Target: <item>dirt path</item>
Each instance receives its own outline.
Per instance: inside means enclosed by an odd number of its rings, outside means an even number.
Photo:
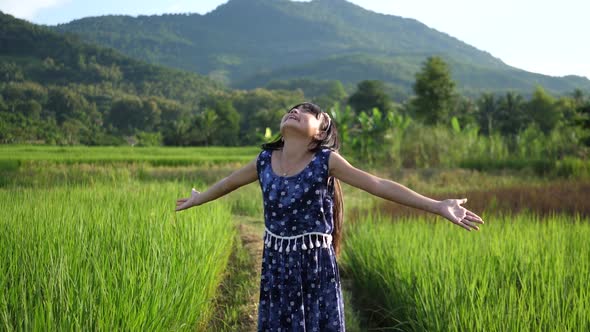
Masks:
[[[249,255],[251,283],[253,287],[250,293],[249,300],[243,307],[242,316],[244,320],[243,331],[256,331],[257,325],[257,319],[259,295],[259,284],[261,269],[261,262],[263,247],[263,222],[257,220],[252,218],[244,217],[240,217],[241,221],[237,226],[238,231],[242,242],[243,247]]]
[[[214,304],[215,308],[214,315],[209,321],[209,326],[203,331],[257,331],[257,322],[260,274],[263,243],[262,237],[264,228],[264,222],[251,217],[234,215],[235,226],[238,233],[237,239],[230,257],[228,266],[218,291]]]

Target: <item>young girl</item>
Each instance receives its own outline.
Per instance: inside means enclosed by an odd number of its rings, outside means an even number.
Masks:
[[[327,114],[311,102],[293,106],[283,117],[280,126],[280,136],[276,141],[262,145],[263,149],[253,161],[215,184],[207,191],[200,193],[193,188],[190,197],[177,200],[176,211],[200,205],[218,198],[242,186],[258,180],[261,187],[264,204],[265,229],[258,313],[258,331],[345,331],[343,302],[337,260],[339,254],[343,214],[342,195],[339,180],[385,199],[440,215],[468,231],[479,230],[477,224],[485,223],[479,216],[461,206],[467,199],[449,199],[438,201],[421,195],[398,183],[371,175],[349,164],[338,152],[339,145],[336,127]]]

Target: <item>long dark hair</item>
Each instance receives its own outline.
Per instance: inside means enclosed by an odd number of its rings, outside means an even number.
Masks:
[[[320,139],[314,138],[308,147],[308,151],[316,152],[324,148],[328,148],[335,152],[338,152],[340,145],[337,129],[335,125],[328,115],[319,106],[309,102],[305,102],[294,106],[289,109],[297,108],[301,110],[306,110],[312,112],[319,120],[321,116],[320,130],[326,134]],[[333,182],[333,190],[334,201],[332,215],[333,215],[334,227],[332,235],[333,239],[333,245],[337,256],[340,255],[341,240],[342,236],[343,212],[343,196],[340,181],[334,177],[331,177]],[[284,145],[284,139],[281,134],[273,141],[262,144],[262,149],[269,149],[276,150],[281,149]]]

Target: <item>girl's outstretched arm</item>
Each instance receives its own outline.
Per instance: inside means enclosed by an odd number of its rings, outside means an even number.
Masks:
[[[459,205],[466,202],[468,198],[458,199],[448,199],[440,201],[426,197],[400,184],[390,180],[380,178],[359,169],[353,166],[337,152],[331,152],[329,162],[329,171],[331,175],[346,183],[379,197],[398,203],[443,216],[455,224],[468,230],[474,229],[480,230],[476,223],[483,224],[484,222],[479,216]]]
[[[223,196],[240,187],[258,180],[256,165],[257,157],[245,166],[233,172],[233,173],[219,181],[212,186],[207,191],[200,193],[193,188],[190,197],[178,199],[176,203],[176,207],[175,211],[183,210],[195,206],[201,205],[205,203],[216,199]]]

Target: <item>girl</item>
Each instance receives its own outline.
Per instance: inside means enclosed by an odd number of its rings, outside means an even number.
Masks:
[[[467,199],[449,199],[438,201],[421,195],[398,183],[374,176],[352,166],[338,153],[339,145],[336,127],[327,113],[311,102],[293,106],[280,122],[280,136],[276,141],[262,145],[262,150],[254,160],[215,184],[207,191],[200,193],[193,188],[190,197],[177,200],[176,211],[200,205],[218,198],[242,186],[258,180],[261,187],[264,204],[265,229],[258,313],[258,331],[345,331],[343,303],[338,266],[336,260],[339,254],[343,214],[342,195],[339,180],[385,199],[440,215],[468,231],[480,228],[476,225],[485,223],[479,216],[461,206]]]

